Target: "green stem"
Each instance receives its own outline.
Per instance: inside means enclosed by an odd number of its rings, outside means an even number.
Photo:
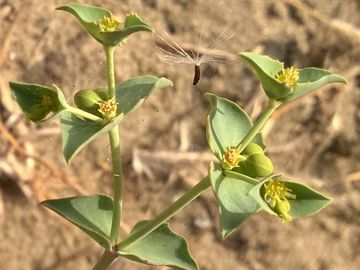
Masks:
[[[108,99],[111,99],[115,97],[115,87],[116,89],[115,82],[115,78],[114,59],[114,52],[116,47],[108,46],[104,46],[104,47],[106,54],[107,71],[108,79]]]
[[[122,165],[121,156],[120,141],[119,130],[117,126],[108,131],[109,136],[111,152],[112,159],[113,175],[113,209],[112,224],[110,234],[110,241],[114,247],[118,242],[122,210]],[[115,47],[109,46],[104,46],[106,54],[107,71],[108,83],[108,98],[110,99],[115,98],[115,78],[114,55]]]
[[[282,104],[281,102],[276,100],[270,99],[266,108],[264,111],[255,123],[254,125],[244,138],[242,140],[239,144],[238,147],[241,153],[245,148],[254,138],[261,130],[271,116],[274,111]]]
[[[115,253],[113,253],[109,251],[105,250],[105,251],[100,259],[97,263],[93,268],[93,270],[106,270],[110,265],[119,255]]]
[[[142,239],[161,225],[199,196],[199,195],[211,185],[208,177],[205,177],[196,185],[161,213],[154,218],[143,227],[128,236],[124,241],[120,242],[116,249],[116,250],[120,250],[125,249],[129,247],[138,241]]]
[[[110,240],[113,246],[117,244],[119,233],[121,219],[122,205],[122,167],[121,154],[119,132],[118,128],[117,126],[112,129],[109,132],[110,145],[111,149],[112,161],[114,183],[113,186],[113,213],[111,230],[110,235]]]
[[[69,105],[64,108],[68,111],[76,115],[92,121],[99,122],[103,122],[103,119],[95,115],[82,110]]]

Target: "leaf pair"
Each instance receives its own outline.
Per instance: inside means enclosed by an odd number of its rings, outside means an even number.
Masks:
[[[107,32],[102,26],[103,23],[107,23],[107,20],[115,20],[115,19],[110,11],[106,9],[83,4],[72,3],[61,6],[56,9],[62,10],[70,13],[75,16],[88,33],[93,37],[99,42],[104,45],[111,46],[115,46],[125,39],[133,33],[140,31],[144,31],[153,32],[153,28],[134,13],[127,15],[123,23],[117,22],[119,26],[114,28]]]
[[[284,69],[284,64],[265,55],[260,55],[248,52],[241,53],[241,57],[250,65],[257,75],[266,94],[269,98],[285,102],[291,101],[301,97],[324,85],[337,82],[344,83],[347,81],[341,76],[322,69],[310,67],[298,70],[298,83],[293,87],[289,87],[280,81],[277,77]]]
[[[139,76],[125,82],[116,88],[117,117],[115,118],[104,126],[96,122],[81,119],[69,113],[63,113],[61,119],[61,126],[63,138],[63,151],[66,161],[68,162],[88,144],[96,138],[119,124],[122,119],[126,114],[135,109],[151,94],[153,90],[162,88],[172,86],[172,82],[168,79],[151,76]],[[96,102],[106,97],[104,90],[82,90],[75,95],[75,100],[80,109],[94,114],[97,110]]]
[[[111,197],[99,195],[87,196],[75,197],[52,200],[48,200],[41,203],[44,206],[54,211],[71,222],[92,238],[107,250],[111,250],[110,235],[112,220],[113,201]],[[167,224],[163,224],[146,236],[132,245],[123,249],[117,251],[118,255],[125,257],[131,260],[143,263],[155,265],[165,265],[190,270],[195,270],[199,268],[191,256],[185,239],[172,231]],[[130,235],[145,225],[149,221],[141,221],[135,225]]]

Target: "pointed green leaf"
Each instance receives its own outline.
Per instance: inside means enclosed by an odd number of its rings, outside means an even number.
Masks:
[[[192,257],[190,253],[185,239],[172,231],[167,224],[162,224],[162,225],[142,239],[127,247],[118,251],[121,255],[131,260],[152,265],[158,265],[174,267],[178,269],[193,270],[197,270],[198,267],[195,261]],[[142,221],[137,223],[130,234],[142,227],[149,221]]]
[[[89,143],[102,134],[109,131],[114,127],[118,125],[123,117],[123,114],[118,115],[118,116],[104,126],[96,122],[81,119],[74,115],[68,112],[64,112],[61,116],[62,145],[63,153],[66,160],[68,162]]]
[[[292,218],[298,218],[313,215],[319,212],[328,205],[332,200],[319,192],[305,185],[296,182],[286,181],[280,181],[284,182],[286,187],[289,188],[296,197],[295,199],[289,199],[290,207],[290,211],[289,213]],[[278,215],[267,203],[264,198],[264,185],[270,178],[260,183],[253,188],[249,193],[258,203],[262,209],[273,215]]]
[[[126,81],[120,85],[116,87],[116,92],[117,114],[123,113],[125,115],[131,111],[134,110],[143,103],[146,98],[156,89],[168,87],[173,85],[171,81],[163,77],[159,78],[152,76],[149,75],[145,76],[140,76]],[[102,117],[101,113],[97,110],[99,109],[98,103],[107,99],[107,89],[101,89],[91,90],[85,89],[87,90],[82,90],[76,93],[74,97],[75,103],[79,108],[88,112]]]
[[[171,81],[165,78],[159,78],[152,76],[146,75],[148,76],[140,76],[126,81],[122,84],[116,88],[116,102],[117,100],[118,113],[123,113],[124,115],[135,109],[150,95],[153,90],[171,86],[173,86]]]
[[[37,122],[44,120],[48,114],[52,112],[54,116],[55,115],[60,112],[63,108],[58,98],[57,91],[52,87],[36,84],[31,84],[15,82],[9,82],[10,87],[14,98],[21,108],[27,118],[28,118],[32,121]]]
[[[279,81],[275,79],[275,75],[282,71],[283,67],[283,63],[277,60],[273,60],[273,59],[265,55],[260,55],[253,53],[248,52],[244,52],[240,54],[243,59],[251,66],[257,75],[267,96],[273,99],[277,99],[288,96],[294,89],[287,87]]]
[[[111,197],[100,195],[96,195],[92,196],[82,196],[42,201],[40,205],[47,207],[66,219],[75,225],[87,234],[102,246],[107,249],[110,249],[111,245],[109,239],[112,222],[112,218],[113,202]]]
[[[58,7],[57,10],[62,10],[70,13],[75,16],[85,29],[90,34],[99,42],[105,45],[112,46],[116,45],[123,40],[128,36],[133,33],[140,31],[148,31],[152,32],[153,28],[134,13],[129,14],[126,18],[124,24],[117,30],[106,32],[102,31],[100,24],[105,17],[113,17],[111,12],[106,9],[83,4],[71,3]]]
[[[299,69],[299,81],[296,87],[294,87],[293,93],[279,100],[284,102],[291,101],[301,97],[322,86],[332,83],[346,83],[345,79],[339,75],[332,73],[328,71],[316,68],[308,67],[310,68]]]
[[[236,147],[241,141],[252,127],[252,123],[245,111],[240,108],[237,104],[227,99],[219,97],[208,92],[205,97],[210,101],[212,108],[208,116],[206,128],[208,144],[212,152],[221,160],[227,147]],[[265,146],[262,140],[261,135],[257,135],[253,141],[265,148]]]
[[[220,221],[222,232],[222,236],[225,238],[231,234],[238,226],[258,210],[259,207],[257,203],[248,193],[254,186],[257,180],[249,178],[254,182],[248,181],[249,177],[246,177],[242,180],[229,176],[225,176],[223,173],[220,165],[215,165],[211,162],[209,171],[209,175],[212,187],[216,197],[219,207],[220,217]],[[232,174],[236,174],[233,171]]]

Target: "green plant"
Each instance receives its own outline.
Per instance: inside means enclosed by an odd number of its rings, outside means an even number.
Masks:
[[[93,269],[106,269],[115,258],[122,256],[134,261],[148,264],[173,266],[177,268],[194,270],[199,268],[196,262],[191,256],[184,238],[174,233],[165,222],[210,187],[214,192],[219,208],[222,236],[227,237],[249,217],[262,209],[286,222],[316,213],[329,204],[330,199],[322,194],[302,184],[290,180],[278,173],[273,173],[273,166],[271,160],[266,154],[266,149],[260,131],[275,110],[287,102],[301,97],[323,85],[336,82],[346,83],[341,76],[316,68],[284,68],[283,64],[266,56],[242,52],[241,57],[252,67],[258,77],[269,100],[268,105],[254,124],[245,112],[235,103],[229,100],[209,93],[205,95],[212,107],[207,119],[206,132],[209,146],[218,161],[210,164],[208,174],[195,186],[153,219],[138,222],[128,236],[119,236],[119,232],[122,210],[122,174],[120,144],[118,126],[122,119],[156,89],[172,86],[172,82],[167,79],[150,76],[140,76],[116,86],[114,68],[114,53],[116,46],[137,31],[153,31],[153,28],[134,13],[128,15],[123,24],[106,9],[79,4],[68,4],[58,8],[74,15],[86,30],[104,47],[107,63],[108,86],[104,89],[82,90],[76,93],[74,100],[77,108],[68,104],[61,90],[55,86],[9,82],[12,93],[27,118],[35,122],[45,121],[55,117],[60,117],[64,156],[68,162],[89,143],[104,133],[108,133],[110,142],[114,180],[114,191],[112,197],[101,195],[74,197],[43,201],[42,205],[54,211],[75,225],[97,242],[104,248],[104,254]]]

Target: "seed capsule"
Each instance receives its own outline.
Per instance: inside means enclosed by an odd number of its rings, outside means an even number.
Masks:
[[[263,154],[257,153],[250,156],[243,161],[239,162],[239,167],[234,169],[234,171],[247,175],[251,177],[265,177],[269,175],[273,172],[273,165],[270,159],[266,156]]]
[[[249,143],[243,151],[242,153],[243,155],[247,155],[249,156],[257,153],[260,154],[264,154],[264,151],[261,146],[255,143]]]
[[[76,93],[74,97],[75,105],[76,103],[77,107],[83,110],[96,115],[102,117],[102,114],[98,111],[99,109],[99,103],[102,102],[107,99],[107,95],[106,90],[100,89],[96,89],[98,90],[82,90]]]

